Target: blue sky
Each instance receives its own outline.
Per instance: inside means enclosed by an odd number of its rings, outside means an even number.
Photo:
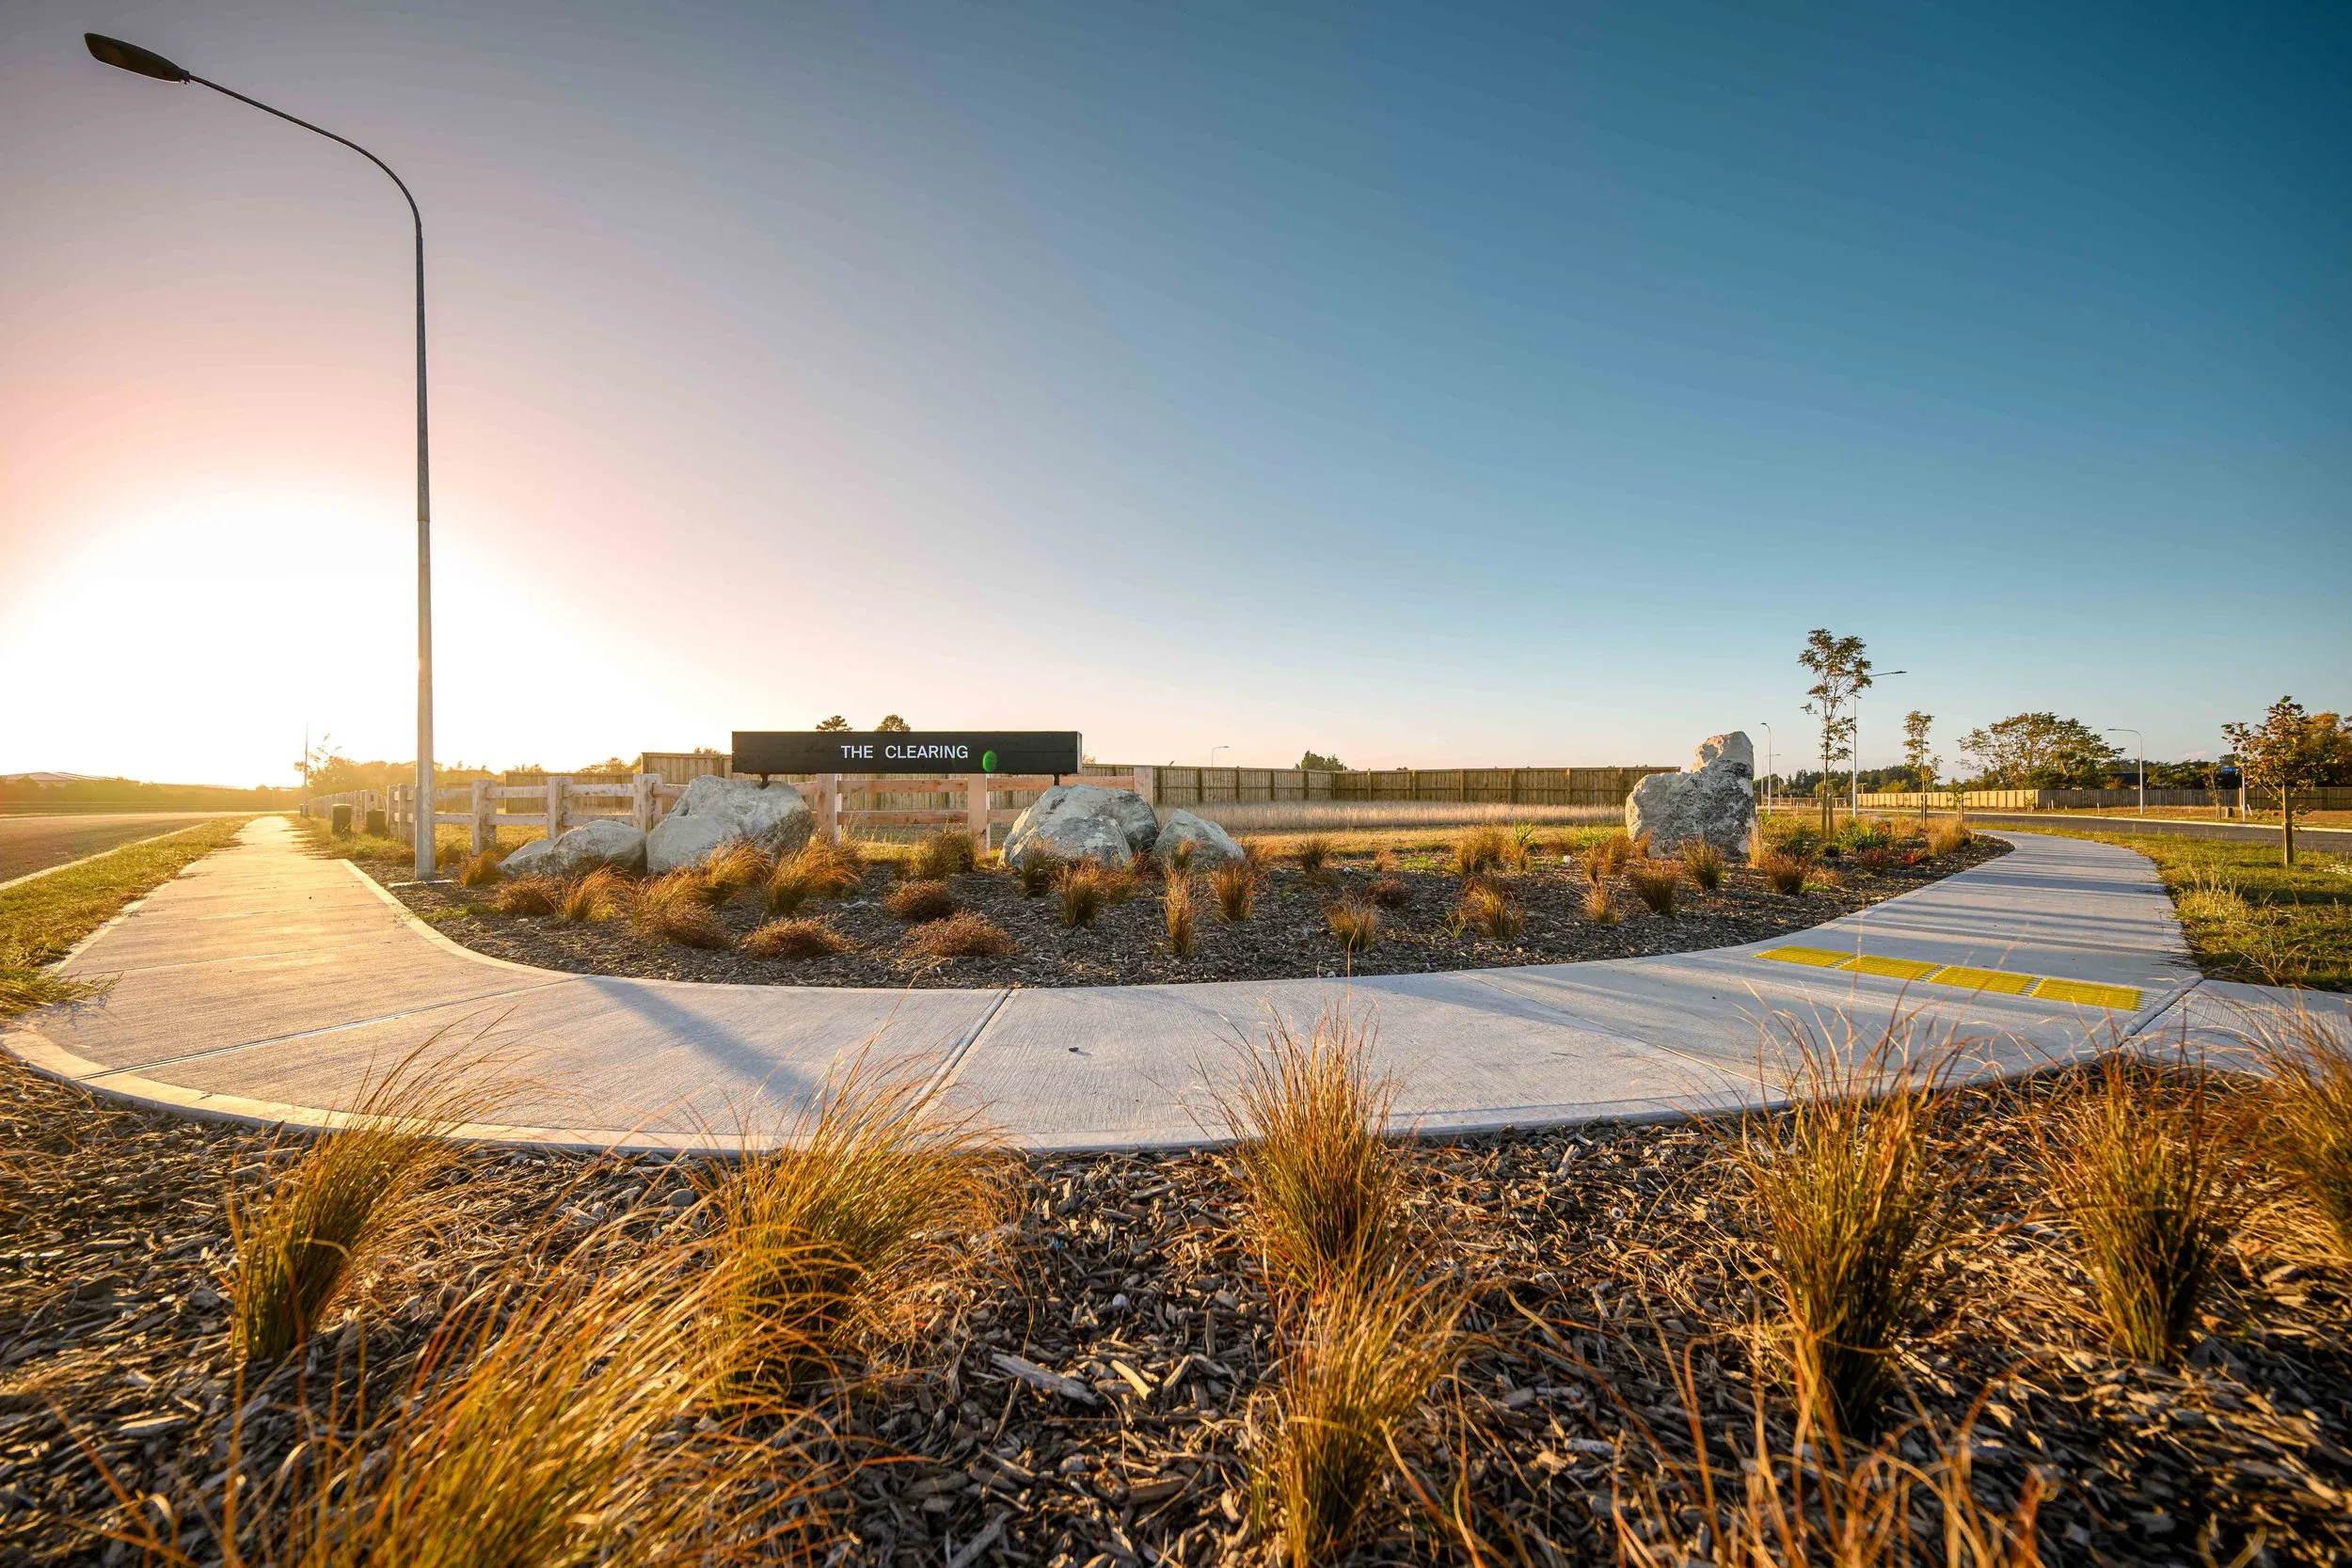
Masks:
[[[0,658],[23,674],[106,604],[140,606],[101,661],[0,734],[0,766],[250,779],[280,769],[306,718],[362,754],[407,755],[405,261],[396,198],[351,156],[207,94],[104,72],[80,52],[83,27],[118,33],[368,142],[418,188],[432,245],[443,758],[563,764],[895,708],[921,724],[1079,727],[1105,758],[1285,763],[1309,745],[1359,765],[1668,761],[1708,731],[1772,722],[1784,759],[1804,725],[1796,650],[1812,626],[1862,634],[1891,670],[1865,714],[1864,761],[1887,761],[1902,707],[1936,712],[1942,736],[2029,707],[2146,729],[2152,755],[2217,751],[2219,726],[2290,690],[2318,707],[2351,703],[2352,430],[2352,25],[2339,8],[1985,7],[452,6],[56,5],[36,0],[0,18],[0,325],[14,344],[0,378]],[[186,689],[235,689],[193,717]]]

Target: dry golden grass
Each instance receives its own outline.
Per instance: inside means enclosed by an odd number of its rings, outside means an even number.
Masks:
[[[1375,905],[1384,909],[1401,908],[1409,901],[1409,889],[1403,879],[1393,875],[1381,875],[1374,880],[1367,891],[1367,896]]]
[[[1167,850],[1163,859],[1165,873],[1171,878],[1187,878],[1197,858],[1199,842],[1192,839],[1180,839],[1173,842]]]
[[[764,883],[775,868],[769,855],[750,838],[738,838],[717,847],[703,863],[702,874],[712,903],[723,903],[741,890]]]
[[[1041,897],[1052,891],[1066,868],[1060,857],[1041,846],[1032,846],[1018,858],[1014,869],[1024,898]]]
[[[1250,1455],[1252,1512],[1260,1532],[1271,1542],[1270,1560],[1293,1568],[1311,1568],[1339,1559],[1356,1539],[1366,1504],[1391,1462],[1395,1432],[1459,1357],[1459,1294],[1392,1272],[1366,1279],[1343,1278],[1296,1307],[1269,1407],[1270,1429]]]
[[[1468,879],[1502,868],[1512,856],[1514,847],[1511,834],[1500,824],[1471,828],[1461,834],[1455,841],[1451,868],[1458,875]]]
[[[1587,876],[1596,880],[1620,875],[1637,853],[1633,842],[1622,829],[1608,834],[1587,852]]]
[[[990,1155],[991,1144],[970,1119],[943,1115],[916,1069],[878,1071],[862,1061],[829,1080],[815,1109],[788,1132],[786,1148],[751,1158],[716,1182],[709,1199],[717,1221],[714,1318],[717,1342],[729,1360],[723,1382],[736,1397],[774,1401],[861,1345],[900,1340],[949,1292],[970,1285],[983,1253],[973,1239],[1001,1223],[1011,1203],[1007,1174]]]
[[[1000,956],[1019,951],[1013,938],[994,922],[975,911],[961,911],[944,919],[926,923],[910,930],[902,945],[911,956],[942,960],[959,958]]]
[[[744,936],[739,944],[740,951],[760,958],[808,958],[833,956],[852,950],[856,944],[824,919],[806,917],[787,917],[768,921]]]
[[[1972,843],[1975,835],[1965,822],[1957,817],[1936,819],[1929,829],[1926,837],[1927,846],[1931,853],[1939,857],[1954,853]]]
[[[559,883],[553,901],[553,913],[560,919],[574,923],[602,921],[615,918],[626,911],[633,899],[633,884],[608,865]]]
[[[38,1006],[87,999],[103,994],[112,983],[110,979],[88,980],[61,976],[37,961],[25,948],[9,942],[0,944],[0,1019]]]
[[[884,907],[892,915],[904,922],[914,924],[943,919],[956,911],[960,906],[953,892],[944,880],[929,879],[903,882],[892,888],[883,900]]]
[[[1188,878],[1173,873],[1168,879],[1163,897],[1164,925],[1169,952],[1179,957],[1190,956],[1196,945],[1196,909],[1194,890]]]
[[[2275,1011],[2254,1016],[2246,1032],[2265,1072],[2264,1140],[2281,1169],[2288,1173],[2328,1227],[2341,1257],[2352,1261],[2352,1033],[2342,1021],[2299,1006],[2292,1012]]]
[[[1921,1053],[1911,1027],[1899,1022],[1874,1039],[1826,1040],[1812,1029],[1785,1016],[1776,1022],[1774,1048],[1788,1059],[1783,1089],[1797,1104],[1783,1116],[1749,1117],[1729,1147],[1754,1194],[1767,1243],[1764,1264],[1781,1301],[1784,1329],[1800,1395],[1841,1433],[1867,1433],[1876,1425],[1903,1339],[1922,1314],[1928,1271],[1957,1232],[1959,1181],[1931,1160],[1928,1148],[1942,1104],[1952,1050]]]
[[[772,917],[793,914],[812,897],[845,897],[863,886],[864,865],[856,847],[813,838],[776,863],[764,883],[763,902],[766,912]]]
[[[419,1190],[455,1157],[446,1133],[485,1115],[505,1093],[483,1055],[453,1056],[437,1034],[361,1090],[357,1108],[342,1128],[323,1137],[253,1199],[230,1194],[227,1211],[237,1260],[230,1298],[231,1334],[240,1356],[246,1362],[273,1363],[301,1344],[352,1280],[422,1222]]]
[[[1524,911],[1502,885],[1487,880],[1473,882],[1466,891],[1460,906],[1465,923],[1488,938],[1499,941],[1515,941],[1524,927]]]
[[[1056,885],[1059,902],[1059,922],[1066,928],[1091,927],[1103,910],[1111,900],[1111,876],[1090,858],[1064,868]]]
[[[732,944],[732,936],[710,907],[709,888],[699,870],[683,866],[644,884],[638,892],[631,913],[632,926],[643,935],[660,941],[705,949],[723,948]]]
[[[1325,913],[1327,927],[1343,950],[1352,955],[1366,950],[1378,942],[1382,934],[1382,922],[1378,908],[1351,895],[1335,901],[1327,907]]]
[[[1680,853],[1682,868],[1692,883],[1702,891],[1712,892],[1721,886],[1726,872],[1726,860],[1719,848],[1703,839],[1693,839],[1684,845]]]
[[[1582,915],[1588,922],[1604,927],[1613,927],[1619,924],[1620,916],[1606,883],[1596,881],[1589,885],[1583,896],[1581,907]]]
[[[1375,1037],[1370,1023],[1336,1006],[1321,1014],[1304,1036],[1278,1017],[1250,1046],[1239,1081],[1219,1106],[1233,1145],[1231,1158],[1245,1201],[1245,1234],[1270,1277],[1296,1291],[1310,1292],[1393,1273],[1406,1235],[1403,1175],[1385,1131],[1399,1085],[1372,1069]]]
[[[1258,879],[1256,869],[1248,860],[1225,863],[1210,874],[1210,885],[1222,919],[1228,923],[1246,922],[1252,914]]]
[[[460,860],[456,881],[461,887],[475,888],[494,885],[499,880],[499,866],[503,857],[499,850],[491,849],[476,854],[470,854]]]
[[[489,899],[489,906],[500,914],[514,917],[538,917],[553,914],[564,885],[551,876],[526,876],[504,882]]]
[[[2226,1120],[2213,1104],[2203,1070],[2185,1068],[2168,1071],[2126,1060],[2119,1052],[2105,1058],[2096,1086],[2058,1116],[2044,1144],[2054,1198],[2076,1237],[2080,1259],[2092,1280],[2102,1317],[2117,1348],[2142,1360],[2166,1364],[2179,1359],[2237,1220],[2230,1194]]]
[[[1331,839],[1324,835],[1311,834],[1298,839],[1295,853],[1300,871],[1308,877],[1314,878],[1323,875],[1334,848]]]
[[[953,875],[974,872],[978,866],[981,852],[972,833],[952,829],[943,829],[927,837],[914,847],[908,863],[911,877],[924,880],[940,880]]]
[[[1639,860],[1629,864],[1625,873],[1627,882],[1644,905],[1654,914],[1670,917],[1675,913],[1682,879],[1681,868],[1677,863]]]
[[[1805,863],[1796,857],[1775,850],[1766,850],[1759,858],[1757,863],[1767,884],[1774,893],[1784,895],[1795,895],[1804,892],[1807,872]]]

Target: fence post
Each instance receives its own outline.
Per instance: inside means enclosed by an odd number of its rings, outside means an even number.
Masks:
[[[470,817],[470,841],[472,852],[479,854],[493,848],[496,843],[496,828],[491,816],[494,805],[489,793],[492,786],[488,779],[471,781],[469,806]]]
[[[977,850],[984,858],[989,849],[989,776],[984,773],[965,775],[965,798],[966,831],[975,840]]]
[[[565,775],[549,774],[546,782],[547,836],[550,841],[562,833],[569,777]]]
[[[838,842],[836,820],[838,799],[839,774],[820,772],[814,780],[818,799],[815,807],[815,834],[826,842]]]
[[[1146,801],[1157,806],[1155,770],[1151,767],[1138,765],[1132,769],[1134,775],[1133,787]]]
[[[638,831],[648,832],[655,827],[656,789],[660,777],[654,773],[641,772],[634,776],[632,802],[632,821]]]

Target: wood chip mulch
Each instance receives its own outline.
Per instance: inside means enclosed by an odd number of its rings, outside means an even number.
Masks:
[[[130,1563],[138,1554],[96,1533],[123,1520],[99,1465],[134,1498],[161,1494],[194,1561],[217,1560],[204,1520],[216,1514],[240,1413],[239,1462],[259,1485],[279,1469],[358,1350],[386,1376],[413,1355],[444,1303],[532,1236],[693,1223],[689,1172],[660,1163],[476,1150],[440,1183],[449,1221],[359,1291],[350,1314],[262,1386],[239,1389],[229,1362],[223,1297],[231,1259],[222,1196],[298,1148],[262,1131],[201,1124],[97,1102],[8,1063],[0,1074],[0,1561]],[[1234,1234],[1235,1191],[1218,1155],[1053,1157],[1017,1163],[1022,1202],[1009,1262],[921,1346],[843,1393],[843,1438],[867,1456],[835,1493],[832,1565],[1100,1568],[1258,1560],[1248,1520],[1247,1458],[1279,1347],[1278,1309]],[[2029,1127],[2081,1080],[2063,1076],[1964,1093],[1949,1128],[1987,1160],[1972,1189],[1973,1239],[1947,1258],[1904,1374],[1908,1398],[1949,1434],[1983,1399],[1971,1447],[1979,1496],[2005,1507],[2035,1471],[2050,1488],[2039,1533],[2049,1562],[2352,1561],[2352,1272],[2315,1250],[2265,1175],[2249,1176],[2257,1216],[2236,1238],[2195,1352],[2175,1370],[2117,1358],[2087,1316],[2088,1288],[2042,1202]],[[1732,1476],[1759,1396],[1778,1430],[1786,1388],[1751,1376],[1745,1325],[1756,1310],[1748,1208],[1709,1128],[1603,1125],[1413,1148],[1417,1204],[1463,1275],[1482,1282],[1470,1354],[1399,1442],[1414,1478],[1432,1498],[1466,1497],[1458,1526],[1438,1519],[1391,1476],[1353,1561],[1469,1561],[1461,1528],[1481,1540],[1480,1560],[1595,1564],[1617,1561],[1612,1502],[1668,1475],[1693,1449],[1674,1371],[1689,1356],[1707,1430]]]
[[[1104,910],[1092,927],[1063,928],[1053,895],[1025,899],[1013,876],[993,870],[950,879],[958,904],[985,915],[1012,936],[1018,950],[1006,956],[929,960],[905,950],[907,927],[882,907],[893,878],[888,866],[869,868],[864,887],[846,900],[812,900],[797,912],[827,920],[855,945],[840,956],[786,959],[670,944],[636,932],[625,919],[572,923],[550,917],[501,917],[487,906],[488,890],[405,883],[406,865],[361,862],[416,912],[455,942],[500,958],[557,971],[712,982],[834,986],[981,988],[1136,984],[1413,973],[1650,956],[1736,945],[1800,932],[2009,852],[2007,844],[1982,836],[1952,855],[1863,872],[1848,858],[1837,887],[1813,886],[1794,896],[1772,893],[1753,867],[1734,866],[1712,894],[1685,882],[1675,915],[1650,914],[1620,877],[1611,884],[1620,923],[1605,927],[1584,918],[1585,873],[1553,856],[1506,881],[1526,915],[1519,937],[1499,942],[1454,921],[1464,885],[1431,855],[1404,856],[1393,876],[1404,900],[1381,911],[1383,938],[1351,957],[1331,935],[1325,910],[1343,895],[1367,896],[1381,877],[1366,857],[1338,861],[1320,878],[1279,867],[1265,874],[1252,916],[1239,924],[1221,921],[1205,881],[1196,879],[1198,947],[1184,958],[1168,950],[1160,884],[1146,879],[1131,899]],[[737,939],[766,920],[756,891],[739,893],[718,914]]]

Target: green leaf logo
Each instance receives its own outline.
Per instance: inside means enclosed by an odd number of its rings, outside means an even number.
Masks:
[[[984,772],[993,772],[997,770],[999,766],[997,754],[993,750],[985,751],[980,762]]]

